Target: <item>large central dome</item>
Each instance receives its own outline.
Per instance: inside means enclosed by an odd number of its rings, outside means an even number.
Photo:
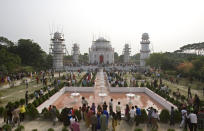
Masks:
[[[89,50],[89,62],[92,63],[98,64],[100,63],[107,64],[114,63],[114,50],[111,45],[110,41],[109,41],[103,37],[100,37],[94,41],[93,42],[91,48]]]
[[[107,40],[103,37],[100,37],[94,42],[110,42]]]

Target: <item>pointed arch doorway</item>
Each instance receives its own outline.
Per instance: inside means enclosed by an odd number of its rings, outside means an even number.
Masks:
[[[101,65],[104,61],[104,56],[102,55],[100,55],[99,60],[99,61]]]

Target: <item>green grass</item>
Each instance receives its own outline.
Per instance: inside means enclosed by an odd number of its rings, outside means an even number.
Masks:
[[[187,97],[188,93],[188,88],[189,84],[183,84],[186,83],[190,83],[188,79],[184,79],[184,78],[180,80],[179,83],[180,84],[172,83],[171,82],[164,79],[162,79],[162,82],[169,87],[172,91],[172,92],[176,92],[178,88],[180,91],[181,95],[183,95]],[[198,82],[197,81],[193,81],[192,84],[190,84],[192,88],[191,89],[192,97],[193,95],[193,98],[196,93],[199,97],[201,101],[204,101],[203,91],[197,88],[195,88],[196,84],[198,84]],[[154,80],[153,79],[149,77],[145,77],[147,78],[146,80],[150,82],[152,81],[150,80]],[[204,85],[204,83],[199,83],[203,85],[202,88]]]
[[[9,102],[14,102],[21,99],[21,98],[25,98],[26,87],[25,84],[21,84],[21,85],[15,87],[4,89],[1,90],[1,97],[7,97],[5,98],[1,98],[0,101],[1,101],[0,106],[4,106]],[[38,84],[38,85],[37,87],[36,81],[33,81],[29,83],[28,93],[30,94],[34,92],[34,91],[39,89],[44,86],[42,84]]]

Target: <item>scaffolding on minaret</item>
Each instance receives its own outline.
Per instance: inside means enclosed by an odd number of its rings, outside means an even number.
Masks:
[[[123,59],[124,63],[129,63],[130,61],[131,48],[130,48],[129,44],[125,44],[124,48],[123,49]]]
[[[72,48],[72,52],[73,62],[77,64],[78,62],[79,64],[79,57],[80,53],[79,46],[77,43],[74,43]]]
[[[63,62],[63,58],[66,53],[66,48],[64,42],[65,41],[64,36],[62,33],[56,32],[53,34],[51,34],[51,40],[50,49],[50,53],[53,57],[53,69],[56,71],[62,71],[64,68]]]

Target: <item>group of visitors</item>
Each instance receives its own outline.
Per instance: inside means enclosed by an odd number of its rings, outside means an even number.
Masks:
[[[85,87],[90,86],[92,84],[92,80],[91,82],[93,75],[94,72],[90,71],[88,71],[85,75],[85,76],[82,81],[82,86]]]
[[[4,116],[4,122],[8,123],[6,124],[11,124],[14,128],[15,124],[21,125],[20,124],[20,122],[24,121],[26,111],[25,106],[24,104],[21,104],[18,108],[17,105],[14,106],[10,104],[8,104],[5,109],[3,114]]]
[[[127,85],[127,81],[126,80],[122,78],[123,74],[123,73],[109,72],[107,71],[108,80],[111,86],[114,87],[125,87],[129,86]]]
[[[152,129],[158,129],[158,123],[157,125],[158,120],[160,120],[158,113],[158,111],[152,107],[150,107],[147,109],[148,115],[148,121],[147,125],[152,127]]]
[[[70,73],[69,73],[65,75],[65,79],[67,80],[67,86],[76,86],[77,81],[76,78],[75,74],[72,72]]]
[[[197,115],[198,112],[197,112],[192,108],[188,110],[187,109],[186,107],[183,107],[182,111],[181,109],[182,120],[180,124],[180,128],[183,128],[187,130],[188,126],[190,130],[191,131],[196,131],[197,129],[197,124],[198,120]]]

